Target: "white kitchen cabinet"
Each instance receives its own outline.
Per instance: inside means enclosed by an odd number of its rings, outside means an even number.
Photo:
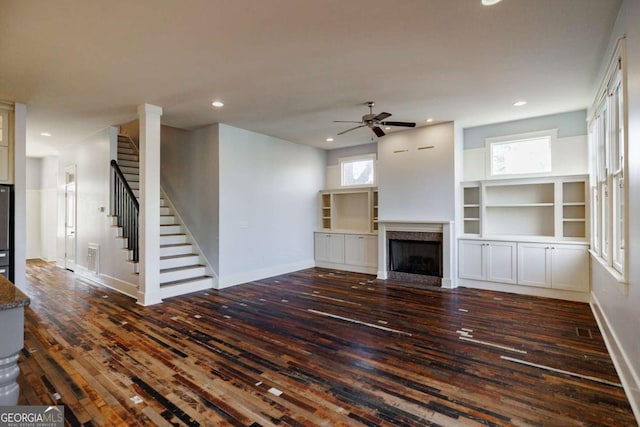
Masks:
[[[515,242],[472,240],[459,240],[459,278],[507,283],[516,283],[516,255],[517,251]]]
[[[518,243],[518,284],[523,285],[582,292],[589,292],[588,266],[589,260],[587,246],[581,245],[546,243]]]
[[[377,247],[378,241],[377,236],[369,235],[345,235],[345,247],[344,251],[345,255],[345,264],[368,267],[377,267]]]

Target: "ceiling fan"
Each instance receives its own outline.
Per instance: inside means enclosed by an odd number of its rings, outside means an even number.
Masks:
[[[365,104],[369,107],[370,112],[362,117],[361,121],[334,121],[334,123],[356,123],[359,125],[336,134],[338,135],[342,135],[353,130],[367,126],[379,137],[385,136],[385,133],[380,126],[415,127],[416,123],[411,122],[383,121],[383,120],[391,116],[392,114],[386,112],[382,112],[377,115],[373,113],[373,108],[376,104],[372,101],[370,101]]]

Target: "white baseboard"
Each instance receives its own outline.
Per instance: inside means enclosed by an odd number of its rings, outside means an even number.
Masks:
[[[82,266],[77,265],[74,273],[88,280],[117,291],[134,299],[137,300],[138,296],[138,286],[104,274],[97,275]]]
[[[609,322],[605,313],[601,310],[601,306],[596,296],[592,292],[592,301],[590,304],[592,311],[602,334],[606,345],[624,389],[637,421],[640,425],[640,380],[637,375],[629,358],[621,345],[614,330]]]
[[[352,265],[346,264],[316,261],[315,264],[316,267],[332,269],[359,273],[377,275],[377,267],[371,267]]]
[[[313,260],[307,260],[289,264],[285,264],[257,270],[250,271],[230,276],[222,276],[218,277],[218,289],[221,289],[244,283],[293,272],[314,267],[316,262]]]
[[[456,287],[463,287],[502,292],[551,298],[580,302],[590,302],[590,294],[585,292],[576,292],[554,289],[502,283],[467,279],[459,279]]]

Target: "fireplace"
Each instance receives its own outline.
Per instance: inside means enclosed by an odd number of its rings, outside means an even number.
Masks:
[[[452,261],[453,257],[452,244],[452,222],[384,221],[380,221],[379,226],[379,264],[378,279],[393,279],[417,286],[439,286],[452,288]]]
[[[388,244],[388,266],[389,277],[411,282],[440,286],[442,277],[442,245],[443,237],[441,232],[419,232],[387,231],[386,236]]]
[[[428,276],[442,277],[442,246],[441,242],[436,242],[405,240],[389,239],[389,271]]]

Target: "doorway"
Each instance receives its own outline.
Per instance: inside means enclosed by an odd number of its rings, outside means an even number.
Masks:
[[[76,165],[70,165],[65,168],[65,255],[65,267],[67,270],[74,271],[76,264],[76,179]]]

